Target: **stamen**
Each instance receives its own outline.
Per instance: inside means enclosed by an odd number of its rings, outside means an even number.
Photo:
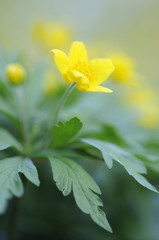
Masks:
[[[89,63],[85,62],[82,62],[78,61],[72,66],[72,70],[75,70],[80,72],[86,76],[89,80],[89,81],[93,81],[94,75],[93,69],[92,68]]]

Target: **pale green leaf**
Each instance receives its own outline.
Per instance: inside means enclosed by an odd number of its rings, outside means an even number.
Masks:
[[[146,167],[142,161],[138,159],[132,154],[127,151],[126,151],[119,147],[114,144],[99,140],[93,139],[82,139],[81,141],[90,145],[100,150],[105,162],[109,168],[113,166],[112,165],[113,160],[114,160],[121,164],[134,179],[143,186],[155,192],[158,192],[146,179],[142,174],[146,174],[148,172],[147,171]]]
[[[19,173],[23,173],[27,179],[36,185],[39,186],[39,180],[37,171],[32,161],[26,158],[15,157],[13,158],[8,158],[0,161],[0,201],[1,205],[0,209],[0,213],[2,213],[5,209],[7,202],[7,200],[11,198],[12,196],[21,197],[23,194],[24,190],[22,181],[19,175]]]
[[[92,146],[96,148],[101,151],[103,157],[108,167],[108,168],[112,168],[113,164],[113,160],[111,156],[110,157],[111,152],[110,151],[106,146],[105,142],[93,139],[83,139],[82,141],[85,143],[87,143]]]
[[[12,146],[11,145],[3,142],[0,142],[0,151],[8,148]]]
[[[13,137],[7,130],[0,128],[0,144],[3,143],[2,148],[0,146],[0,150],[3,150],[4,149],[12,146],[19,150],[21,150],[22,146],[20,144],[16,139],[16,138]],[[3,144],[4,146],[5,148],[3,148]],[[6,145],[7,147],[5,147]]]
[[[136,180],[137,181],[143,186],[149,189],[150,190],[155,191],[153,192],[157,192],[157,191],[154,186],[149,183],[145,177],[144,177],[140,174],[134,173],[133,176]]]
[[[31,160],[27,158],[26,157],[23,161],[22,159],[23,163],[22,165],[21,163],[21,167],[20,172],[21,172],[25,175],[27,179],[35,185],[38,186],[40,185],[40,183],[37,170],[35,166]]]
[[[71,191],[73,188],[73,193],[77,204],[80,209],[87,214],[91,214],[90,215],[95,222],[100,226],[108,231],[112,232],[111,228],[108,222],[105,213],[98,207],[103,206],[103,204],[101,200],[98,196],[97,194],[101,194],[101,192],[98,186],[90,175],[80,166],[75,162],[69,159],[57,156],[50,156],[49,158],[51,166],[53,173],[53,177],[59,190],[64,194],[64,196],[68,195]]]

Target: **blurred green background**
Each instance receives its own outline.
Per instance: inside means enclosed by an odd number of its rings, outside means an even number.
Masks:
[[[106,49],[110,50],[114,49],[121,50],[136,59],[138,71],[146,77],[149,84],[158,87],[159,85],[159,69],[158,65],[159,59],[159,0],[97,0],[82,0],[78,1],[74,0],[30,0],[26,1],[22,0],[0,0],[0,47],[12,52],[17,51],[23,52],[31,58],[34,58],[35,45],[32,40],[32,27],[36,21],[51,20],[57,22],[68,24],[73,30],[75,40],[81,40],[91,44],[96,44],[96,48],[104,43]],[[107,215],[114,231],[113,235],[107,233],[94,224],[89,218],[79,211],[71,197],[64,199],[55,187],[52,186],[52,181],[44,176],[44,182],[41,189],[42,193],[33,187],[28,184],[25,197],[21,201],[21,210],[19,218],[19,227],[21,231],[25,233],[26,229],[31,232],[37,232],[41,229],[40,235],[42,239],[95,240],[158,240],[159,232],[158,228],[159,220],[159,197],[141,187],[129,176],[119,166],[115,166],[111,172],[101,164],[84,163],[96,179],[103,193],[102,197]],[[150,179],[158,185],[158,176],[152,177],[150,173]],[[75,110],[76,114],[82,113],[83,109]],[[35,239],[34,234],[33,237],[25,235],[26,239]],[[86,106],[91,103],[85,99]],[[50,52],[48,52],[48,60],[50,60]],[[90,109],[90,114],[93,114],[93,109]],[[3,219],[1,219],[1,226],[3,226]],[[44,198],[42,194],[46,190]],[[65,239],[61,233],[65,233]],[[91,96],[91,100],[95,97]]]

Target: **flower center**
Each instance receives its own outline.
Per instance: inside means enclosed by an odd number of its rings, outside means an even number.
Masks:
[[[93,81],[94,75],[93,69],[92,68],[88,62],[84,62],[78,61],[73,65],[72,70],[75,70],[80,72],[85,75],[88,79],[89,81]]]

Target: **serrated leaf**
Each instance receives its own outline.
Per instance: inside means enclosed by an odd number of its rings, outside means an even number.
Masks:
[[[110,149],[109,151],[107,147],[106,149],[106,145],[105,142],[97,140],[91,139],[82,139],[82,142],[87,143],[92,146],[96,148],[101,151],[103,157],[108,167],[108,168],[112,168],[113,164],[113,160],[111,156],[109,155],[111,154]]]
[[[121,164],[134,179],[143,186],[155,192],[159,192],[155,189],[155,187],[150,184],[142,174],[146,174],[148,172],[147,171],[146,167],[142,161],[138,159],[130,153],[117,146],[114,144],[103,141],[98,140],[94,139],[82,139],[81,141],[90,145],[100,150],[105,162],[109,168],[111,168],[113,164],[112,165],[113,161],[114,160]]]
[[[35,166],[31,160],[27,158],[26,157],[23,161],[23,164],[21,164],[21,168],[20,172],[24,174],[27,179],[35,185],[38,186],[40,185],[40,183],[37,170]]]
[[[144,177],[140,174],[134,173],[133,176],[136,180],[137,181],[143,186],[149,189],[150,190],[155,191],[153,192],[158,192],[153,185],[150,184],[145,177]]]
[[[2,203],[0,210],[0,213],[3,213],[7,204],[7,200],[13,196],[20,197],[23,195],[24,190],[22,181],[19,175],[19,173],[23,173],[27,179],[36,185],[39,186],[39,181],[38,174],[36,168],[31,160],[26,158],[25,159],[18,157],[13,157],[15,158],[11,158],[5,159],[0,161],[0,203]]]
[[[98,186],[93,179],[83,168],[73,161],[69,159],[57,156],[52,156],[50,157],[49,158],[50,162],[53,173],[53,178],[56,183],[57,186],[64,196],[68,195],[71,191],[73,188],[73,192],[75,199],[75,200],[78,206],[84,213],[89,214],[90,214],[91,218],[100,226],[106,230],[110,232],[112,232],[112,230],[108,222],[105,213],[98,207],[103,206],[103,204],[101,200],[97,194],[101,194],[101,192]]]
[[[61,147],[61,146],[65,145],[71,141],[69,140],[73,140],[71,139],[76,136],[76,135],[80,130],[82,128],[82,124],[80,120],[77,118],[72,118],[72,119],[68,121],[63,123],[64,122],[59,122],[58,125],[54,126],[53,129],[53,139],[51,143],[51,146],[57,147]]]

